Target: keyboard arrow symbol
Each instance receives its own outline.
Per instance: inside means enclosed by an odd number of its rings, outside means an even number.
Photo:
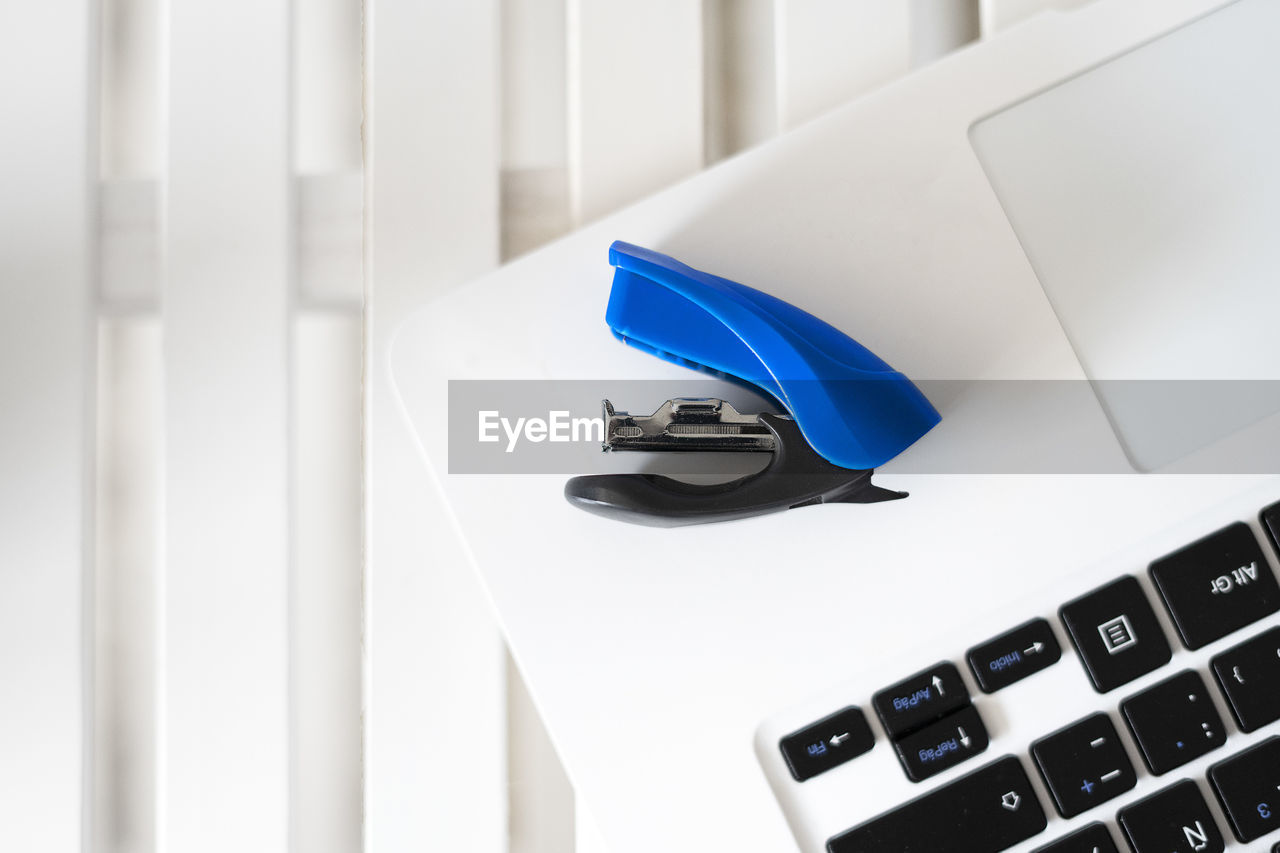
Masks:
[[[967,748],[971,745],[971,739],[962,727],[957,727],[957,731],[960,737],[960,741],[963,746]]]
[[[945,696],[945,692],[943,686],[941,678],[935,675],[932,680],[932,684],[940,696]]]
[[[1002,807],[1011,812],[1017,811],[1020,806],[1021,798],[1016,792],[1006,792],[1002,798]]]
[[[832,746],[839,746],[850,738],[850,734],[846,732],[833,736],[829,742]]]
[[[1032,646],[1023,651],[1025,654],[1030,655],[1042,652],[1045,648],[1043,643],[1037,640]]]

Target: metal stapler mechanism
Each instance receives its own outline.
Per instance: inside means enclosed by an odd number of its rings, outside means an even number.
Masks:
[[[916,386],[857,342],[817,318],[785,302],[741,284],[692,269],[665,255],[616,241],[609,252],[616,271],[605,320],[617,338],[660,357],[762,391],[787,414],[743,414],[720,398],[674,398],[650,415],[632,415],[604,402],[605,450],[771,452],[773,457],[763,470],[728,482],[703,485],[654,474],[609,474],[575,477],[565,485],[568,502],[596,514],[641,524],[666,527],[729,520],[820,503],[871,503],[907,496],[871,484],[873,469],[899,454],[939,422],[940,416]]]

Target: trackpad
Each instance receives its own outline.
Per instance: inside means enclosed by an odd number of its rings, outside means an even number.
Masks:
[[[971,142],[1040,281],[1133,464],[1140,470],[1156,470],[1280,412],[1280,240],[1280,55],[1274,44],[1280,29],[1280,4],[1270,0],[1239,1],[972,125]]]

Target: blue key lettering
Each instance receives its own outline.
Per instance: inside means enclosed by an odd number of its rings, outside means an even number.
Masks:
[[[1014,666],[1022,662],[1022,657],[1019,652],[1015,650],[989,662],[989,669],[994,672],[998,672]]]
[[[811,756],[819,756],[827,752],[827,747],[826,743],[822,741],[810,744],[807,747],[808,754]]]
[[[905,711],[918,705],[922,702],[930,701],[932,697],[930,688],[924,688],[909,696],[895,697],[893,701],[893,706],[896,711]]]
[[[1257,810],[1260,816],[1264,819],[1270,819],[1272,816],[1272,812],[1268,804],[1264,802],[1257,805]]]
[[[956,738],[951,738],[940,743],[934,747],[925,748],[918,750],[918,757],[921,763],[929,763],[939,761],[945,759],[948,754],[959,750],[959,744]]]

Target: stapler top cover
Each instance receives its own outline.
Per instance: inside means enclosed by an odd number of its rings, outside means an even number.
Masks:
[[[744,381],[763,390],[787,410],[815,451],[835,465],[852,469],[872,469],[901,453],[938,423],[941,417],[913,382],[844,333],[793,305],[742,284],[693,269],[664,254],[619,241],[610,246],[610,263],[616,268],[605,320],[619,340],[670,361],[727,379]]]

